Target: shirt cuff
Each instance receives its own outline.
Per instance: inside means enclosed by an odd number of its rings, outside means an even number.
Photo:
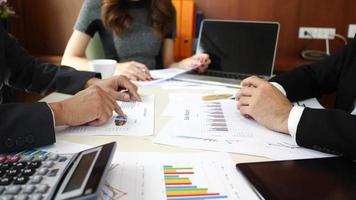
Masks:
[[[293,106],[292,110],[290,112],[288,119],[288,128],[290,135],[294,138],[296,138],[297,128],[302,115],[305,108],[306,107],[297,106]]]
[[[282,85],[278,84],[280,83],[274,82],[270,82],[273,86],[277,88],[284,96],[286,96],[286,92]]]
[[[55,124],[55,118],[54,113],[50,105],[47,103],[47,105],[49,108],[51,112],[52,116],[53,123],[54,129],[56,125],[55,126],[56,122]]]

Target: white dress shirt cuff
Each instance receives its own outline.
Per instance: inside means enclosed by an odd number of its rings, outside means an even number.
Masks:
[[[290,135],[294,138],[296,138],[297,128],[302,115],[305,108],[306,107],[297,106],[293,106],[292,110],[290,112],[288,119],[288,128]]]
[[[280,92],[284,94],[284,96],[286,96],[286,92],[284,88],[283,89],[283,85],[282,87],[279,83],[275,82],[270,82],[271,84],[277,88]]]
[[[55,116],[53,111],[50,105],[47,103],[48,106],[51,112],[52,116],[53,124],[55,129],[56,120],[55,122]]]

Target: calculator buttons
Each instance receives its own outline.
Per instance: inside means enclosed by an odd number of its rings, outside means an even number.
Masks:
[[[41,166],[41,162],[39,161],[34,161],[36,162],[31,162],[28,166],[28,168],[37,168]]]
[[[47,185],[42,184],[42,185],[37,186],[36,194],[37,193],[46,193],[49,188],[49,186]]]
[[[33,184],[37,184],[41,182],[43,178],[42,176],[33,176],[31,182]]]
[[[28,194],[30,194],[34,192],[35,188],[35,186],[33,185],[28,185],[23,188],[23,193]]]
[[[21,189],[21,186],[13,185],[15,186],[8,186],[6,189],[4,194],[9,194],[14,195],[19,193]]]
[[[22,175],[26,176],[30,176],[34,174],[35,173],[35,169],[24,169],[22,173]]]
[[[48,168],[44,167],[42,168],[41,168],[38,170],[37,175],[42,175],[43,176],[47,174],[48,170]]]
[[[12,182],[12,178],[10,177],[4,177],[0,179],[0,185],[4,185],[2,186],[7,185],[8,185]]]
[[[17,185],[22,185],[27,183],[29,179],[28,177],[22,176],[23,177],[18,177],[14,178],[14,182],[13,183]]]

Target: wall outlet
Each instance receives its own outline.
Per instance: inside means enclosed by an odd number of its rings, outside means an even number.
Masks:
[[[351,24],[349,25],[348,34],[348,38],[354,38],[356,33],[356,24]]]
[[[300,27],[299,32],[299,38],[302,39],[330,39],[330,40],[335,38],[336,30],[335,28],[326,28],[308,27]]]

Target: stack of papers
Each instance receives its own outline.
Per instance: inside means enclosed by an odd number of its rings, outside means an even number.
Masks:
[[[226,152],[239,153],[266,157],[278,160],[326,157],[331,155],[300,147],[296,144],[295,139],[288,135],[275,132],[268,129],[260,125],[253,120],[243,117],[236,108],[236,100],[203,101],[203,96],[198,94],[174,94],[170,96],[170,102],[163,114],[172,118],[154,140],[155,143],[193,148]]]
[[[57,133],[64,134],[89,135],[103,135],[116,136],[120,135],[129,136],[146,136],[154,134],[154,95],[148,96],[142,96],[142,102],[118,102],[123,111],[127,116],[127,122],[121,126],[117,126],[114,122],[114,117],[106,124],[102,126],[98,127],[92,127],[87,125],[75,127],[69,127],[63,130],[57,131]]]

